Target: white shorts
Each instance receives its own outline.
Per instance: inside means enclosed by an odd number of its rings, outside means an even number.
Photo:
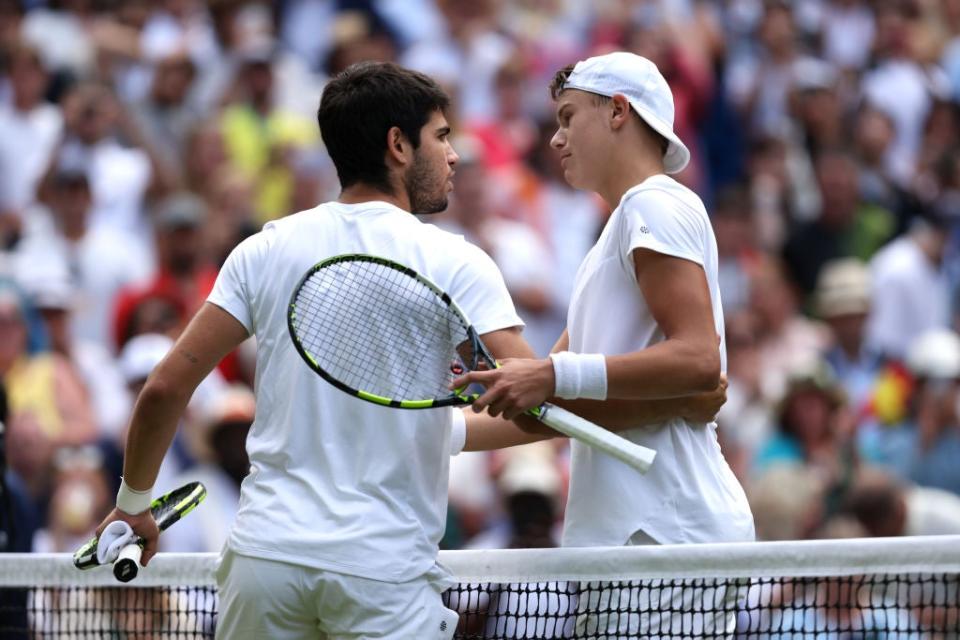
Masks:
[[[289,640],[356,640],[371,638],[390,640],[451,640],[457,627],[458,614],[443,606],[440,590],[445,586],[444,573],[438,569],[408,582],[390,583],[275,561],[245,556],[225,549],[216,573],[220,597],[216,638],[226,640],[264,639]]]

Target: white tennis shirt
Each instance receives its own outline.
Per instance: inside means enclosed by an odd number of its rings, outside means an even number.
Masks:
[[[293,346],[287,327],[287,308],[292,292],[307,269],[324,258],[347,253],[368,253],[391,259],[420,272],[450,294],[480,333],[522,325],[494,262],[478,248],[388,203],[374,202],[355,205],[331,203],[268,223],[261,232],[242,242],[226,260],[209,300],[238,319],[258,339],[255,391],[258,411],[246,442],[252,471],[242,484],[239,510],[226,545],[237,553],[386,581],[407,581],[433,568],[446,517],[452,409],[404,410],[386,408],[357,399],[331,386],[303,362]]]
[[[658,450],[658,457],[645,476],[623,463],[572,439],[571,479],[563,536],[563,546],[622,545],[638,530],[662,544],[754,540],[753,520],[744,492],[721,454],[714,424],[691,424],[679,418],[659,425],[623,431],[621,435],[637,443]],[[715,237],[703,204],[694,193],[666,175],[656,175],[627,191],[578,271],[567,318],[571,352],[619,354],[640,350],[665,340],[664,335],[646,305],[636,279],[632,251],[639,247],[701,264],[707,277],[717,333],[725,335],[718,281],[718,261]],[[720,344],[722,368],[726,369],[725,344]]]

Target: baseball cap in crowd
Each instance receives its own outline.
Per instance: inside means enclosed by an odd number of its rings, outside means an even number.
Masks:
[[[169,195],[157,205],[154,214],[154,223],[157,229],[165,230],[182,228],[197,227],[203,223],[206,211],[206,207],[203,201],[198,197],[186,192]]]
[[[821,318],[827,319],[839,316],[869,313],[871,301],[869,269],[862,262],[855,258],[845,258],[828,262],[822,268],[819,275],[815,295],[817,311]]]
[[[119,355],[119,368],[126,382],[130,384],[145,380],[156,366],[163,359],[173,346],[173,340],[168,336],[161,334],[141,334],[130,339],[124,346]]]
[[[647,124],[668,141],[668,147],[663,159],[666,173],[677,173],[687,165],[690,159],[690,151],[673,131],[674,119],[674,102],[670,87],[654,63],[643,57],[627,52],[615,52],[593,57],[577,63],[563,85],[562,89],[576,89],[608,97],[618,94],[624,95],[634,110]]]

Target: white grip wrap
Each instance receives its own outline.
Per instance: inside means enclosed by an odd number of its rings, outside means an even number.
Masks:
[[[567,351],[550,354],[553,365],[555,376],[555,396],[565,399],[575,399],[579,398],[601,400],[607,399],[607,376],[605,356],[601,354],[580,354]]]
[[[152,493],[152,488],[142,491],[133,489],[126,483],[125,479],[121,478],[121,483],[116,500],[116,507],[125,513],[132,515],[140,514],[150,508],[152,501],[151,497]]]
[[[633,467],[641,473],[646,473],[650,468],[656,456],[655,450],[639,445],[584,419],[560,407],[545,403],[541,408],[542,412],[540,419],[543,423],[566,435],[579,440]]]

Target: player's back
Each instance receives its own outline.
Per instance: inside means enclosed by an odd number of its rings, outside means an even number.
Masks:
[[[491,279],[492,262],[475,247],[385,202],[354,205],[331,203],[267,224],[262,232],[241,243],[227,261],[211,300],[242,320],[257,337],[257,414],[247,442],[252,471],[243,483],[240,509],[229,543],[236,552],[385,580],[407,580],[432,567],[445,520],[451,409],[401,411],[367,403],[339,391],[312,372],[297,354],[287,331],[287,309],[292,292],[305,272],[314,264],[337,254],[360,253],[378,255],[417,269],[458,299],[471,299],[466,290]]]

